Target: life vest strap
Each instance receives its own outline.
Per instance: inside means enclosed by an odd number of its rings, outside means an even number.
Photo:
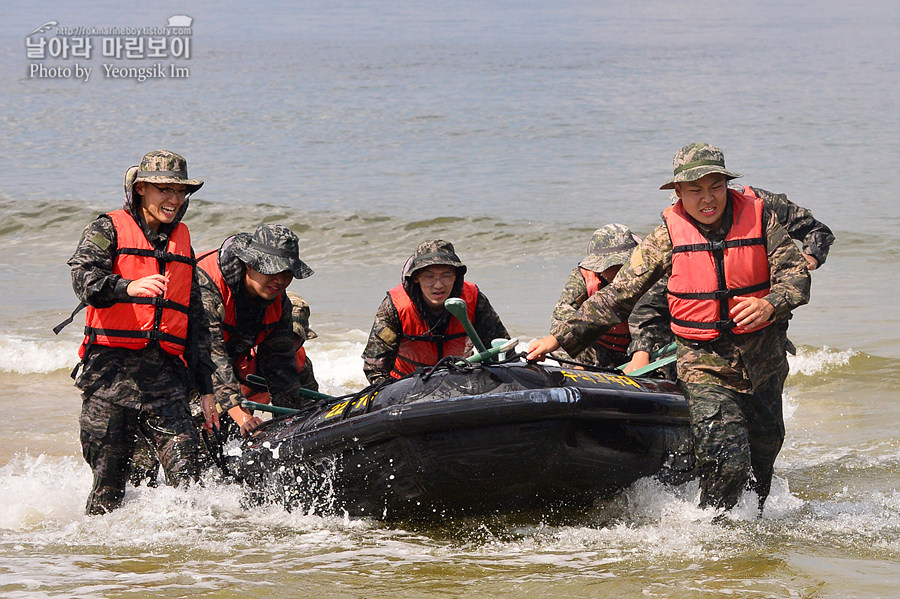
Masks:
[[[765,240],[761,237],[744,239],[728,240],[710,241],[706,243],[694,244],[677,245],[673,247],[672,253],[700,251],[723,251],[728,248],[735,247],[739,247],[757,245],[765,245]]]
[[[195,260],[189,256],[183,256],[171,253],[163,249],[152,250],[136,248],[118,248],[115,252],[116,255],[124,255],[122,254],[150,257],[166,262],[181,262],[193,266],[195,265]]]
[[[729,330],[735,327],[735,323],[731,320],[720,320],[712,322],[701,322],[685,320],[671,316],[670,315],[671,322],[685,327],[689,327],[697,329],[714,330]]]
[[[85,326],[85,334],[92,338],[100,337],[112,337],[141,339],[145,338],[154,341],[164,341],[184,346],[186,346],[187,339],[155,330],[142,331],[113,329],[108,329],[89,327]]]
[[[768,282],[738,288],[708,292],[675,292],[667,289],[667,293],[675,297],[684,299],[705,300],[721,300],[759,291],[770,288]]]
[[[79,312],[87,306],[86,302],[81,301],[78,305],[73,311],[69,317],[57,325],[52,329],[54,334],[58,335],[65,327],[72,323],[77,313]]]
[[[422,341],[432,343],[444,343],[451,340],[468,336],[464,331],[460,333],[437,335],[408,335],[404,333],[399,334],[401,338],[413,341]]]
[[[138,296],[140,297],[132,297],[128,300],[122,300],[128,303],[143,304],[150,304],[155,306],[178,311],[187,314],[189,313],[189,307],[182,304],[166,298],[162,296],[150,297]]]

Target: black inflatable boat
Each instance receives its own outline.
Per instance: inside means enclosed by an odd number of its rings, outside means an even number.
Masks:
[[[475,364],[454,363],[320,405],[303,413],[273,418],[227,456],[228,466],[247,485],[254,499],[281,503],[290,509],[395,520],[582,507],[622,489],[642,477],[656,475],[677,483],[692,476],[689,419],[685,401],[674,384],[664,380],[628,377],[616,371],[594,372],[518,362]]]

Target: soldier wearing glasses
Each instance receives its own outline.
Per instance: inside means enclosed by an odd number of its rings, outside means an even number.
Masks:
[[[488,347],[495,338],[508,338],[509,334],[486,296],[473,283],[463,280],[467,268],[460,260],[451,243],[443,240],[432,240],[420,244],[403,269],[401,283],[389,291],[378,309],[364,353],[364,371],[370,383],[380,383],[400,378],[420,367],[432,366],[445,356],[463,356],[471,350],[472,345],[460,323],[444,307],[445,300],[451,297],[462,298],[466,303],[468,316],[482,342]]]
[[[188,179],[186,159],[172,152],[161,150],[146,154],[139,165],[126,170],[124,208],[100,216],[85,228],[77,248],[69,262],[75,295],[87,306],[85,336],[79,352],[82,370],[75,383],[82,392],[83,404],[80,418],[82,453],[93,471],[94,480],[86,508],[87,514],[102,514],[118,507],[122,503],[137,435],[145,437],[154,448],[170,484],[182,484],[198,479],[199,436],[189,413],[189,394],[199,393],[201,402],[209,411],[213,404],[211,377],[214,367],[209,357],[208,329],[203,309],[188,229],[181,221],[188,206],[188,196],[203,186],[203,181]]]

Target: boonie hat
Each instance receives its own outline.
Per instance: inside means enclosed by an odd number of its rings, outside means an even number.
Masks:
[[[450,242],[438,239],[424,242],[418,246],[410,261],[404,267],[406,277],[411,277],[419,270],[428,266],[437,265],[447,265],[456,268],[459,276],[464,275],[467,268],[461,261],[455,252],[454,246]]]
[[[614,223],[605,225],[594,232],[588,245],[587,256],[579,262],[580,267],[598,273],[602,272],[611,267],[624,264],[629,258],[633,250],[642,240],[623,224]]]
[[[251,268],[263,274],[271,275],[286,271],[290,271],[296,279],[308,278],[314,271],[299,258],[299,238],[288,228],[281,225],[264,224],[257,227],[252,236],[246,233],[236,235],[234,241],[234,255]]]
[[[663,185],[659,189],[674,189],[675,183],[695,181],[711,173],[722,173],[728,180],[741,177],[743,175],[726,170],[725,165],[724,153],[717,147],[709,144],[699,143],[694,143],[682,147],[676,153],[673,159],[673,177]]]
[[[293,332],[305,340],[317,338],[317,334],[310,328],[309,324],[310,308],[308,304],[302,297],[295,293],[288,291],[287,296],[291,303],[292,307],[292,322]]]
[[[142,181],[150,183],[169,183],[186,185],[188,194],[196,192],[205,182],[188,178],[187,165],[186,159],[177,153],[165,150],[156,150],[145,155],[138,166],[132,166],[126,171],[125,182],[126,192],[130,194],[133,184]]]

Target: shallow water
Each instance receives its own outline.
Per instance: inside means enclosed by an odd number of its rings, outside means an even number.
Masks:
[[[638,4],[567,2],[396,4],[375,8],[350,2],[239,5],[199,2],[184,6],[46,3],[20,5],[0,18],[0,122],[6,142],[0,186],[0,558],[0,595],[7,597],[296,597],[564,596],[881,598],[895,596],[900,584],[900,442],[895,434],[900,416],[900,310],[896,296],[900,217],[892,194],[900,137],[897,29],[900,9],[887,2],[760,2],[740,7],[702,1],[691,7],[655,0]],[[49,330],[75,306],[65,262],[89,220],[120,205],[121,174],[151,148],[166,147],[187,155],[191,174],[207,181],[186,214],[197,250],[217,246],[226,235],[272,221],[291,226],[315,275],[290,287],[311,301],[311,324],[320,336],[307,345],[323,390],[338,395],[364,386],[360,356],[377,305],[420,240],[441,237],[451,240],[513,335],[524,341],[546,334],[553,304],[595,227],[622,221],[643,235],[657,223],[668,194],[659,190],[677,147],[700,139],[719,144],[747,183],[787,194],[833,228],[838,240],[825,266],[813,274],[813,301],[796,312],[789,334],[799,348],[785,390],[786,441],[764,518],[757,520],[750,496],[721,524],[696,506],[696,482],[670,489],[646,479],[580,516],[554,514],[445,521],[426,526],[290,513],[274,507],[245,508],[239,488],[211,481],[189,490],[130,488],[123,509],[101,518],[82,515],[91,476],[78,447],[79,396],[68,376],[80,338],[77,323],[55,338]],[[61,26],[156,25],[181,12],[195,17],[190,79],[136,82],[98,78],[86,83],[30,79],[22,38],[42,23],[55,19]]]

